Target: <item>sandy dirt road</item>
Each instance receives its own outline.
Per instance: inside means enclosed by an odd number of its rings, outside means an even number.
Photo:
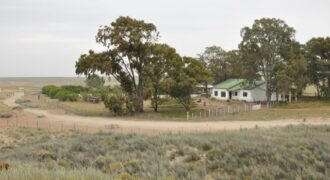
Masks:
[[[146,133],[150,133],[155,134],[163,132],[211,132],[227,130],[238,130],[242,128],[255,128],[256,126],[264,128],[276,127],[277,126],[297,125],[301,124],[322,125],[330,125],[330,119],[324,119],[318,118],[308,119],[305,123],[301,120],[293,119],[280,120],[266,121],[240,121],[196,122],[189,122],[185,121],[179,122],[150,120],[146,121],[132,119],[126,120],[120,119],[113,117],[105,118],[107,117],[86,117],[74,115],[70,115],[64,114],[62,115],[54,114],[45,110],[37,109],[24,109],[24,112],[31,113],[37,116],[43,115],[46,117],[41,120],[47,122],[60,122],[63,126],[87,127],[97,129],[107,128],[111,127],[115,127],[118,131],[127,132]],[[15,93],[13,96],[3,101],[4,104],[11,107],[17,106],[15,100],[20,98],[25,95],[22,93]]]

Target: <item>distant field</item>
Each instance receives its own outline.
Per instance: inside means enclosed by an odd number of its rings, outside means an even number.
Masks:
[[[0,78],[0,87],[4,90],[16,90],[19,88],[23,88],[27,89],[32,88],[40,88],[43,86],[52,84],[55,85],[83,85],[84,83],[85,78],[81,77],[18,77],[16,78]]]
[[[49,85],[84,85],[85,78],[83,77],[14,77],[12,78],[0,78],[0,88],[6,89],[23,87],[28,88],[33,88],[33,87],[37,88],[41,88],[42,86]],[[113,79],[112,78],[111,83],[107,80],[106,84],[118,84],[118,82]]]
[[[92,134],[75,134],[69,135],[52,134],[46,131],[22,128],[15,130],[11,130],[0,133],[0,142],[2,136],[5,146],[0,147],[0,166],[8,163],[8,171],[0,171],[0,179],[8,179],[7,177],[14,179],[38,179],[42,177],[46,179],[151,179],[173,180],[178,179],[281,179],[328,179],[330,175],[330,126],[308,126],[302,125],[300,126],[290,126],[283,128],[242,130],[217,133],[183,134],[165,134],[157,136],[108,134],[104,133]]]

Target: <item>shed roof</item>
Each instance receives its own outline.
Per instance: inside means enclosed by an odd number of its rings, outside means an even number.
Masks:
[[[229,91],[245,90],[249,90],[254,89],[265,83],[265,81],[256,81],[250,82],[246,81],[242,83],[229,89]]]
[[[229,79],[225,81],[218,84],[213,87],[216,89],[225,89],[229,91],[235,91],[244,89],[245,90],[250,90],[260,86],[261,85],[265,83],[265,81],[258,81],[256,80],[252,82],[247,81],[249,80],[243,79]]]
[[[227,79],[227,80],[220,83],[214,86],[215,89],[229,89],[234,87],[237,86],[245,81],[245,79]]]

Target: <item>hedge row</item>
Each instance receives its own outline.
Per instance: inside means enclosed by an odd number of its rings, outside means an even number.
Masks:
[[[122,90],[121,88],[116,86],[111,89],[107,88],[90,89],[86,87],[69,85],[58,87],[59,86],[49,85],[48,86],[44,86],[42,89],[42,93],[54,99],[58,99],[61,101],[77,101],[77,100],[80,94],[81,95],[83,100],[86,101],[88,96],[93,95],[91,96],[98,97],[104,101],[108,95],[109,94],[122,94]]]
[[[57,99],[61,101],[77,101],[78,97],[78,94],[76,93],[78,90],[78,88],[74,88],[66,86],[59,87],[52,85],[48,85],[50,86],[44,86],[42,89],[42,93],[54,99]]]

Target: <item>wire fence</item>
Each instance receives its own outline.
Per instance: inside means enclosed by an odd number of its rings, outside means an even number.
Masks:
[[[204,109],[203,111],[191,112],[187,112],[186,118],[187,120],[202,119],[206,119],[211,118],[224,116],[230,114],[234,114],[251,111],[258,110],[262,109],[261,108],[261,104],[242,104],[240,105],[231,105],[218,108],[214,108]]]

